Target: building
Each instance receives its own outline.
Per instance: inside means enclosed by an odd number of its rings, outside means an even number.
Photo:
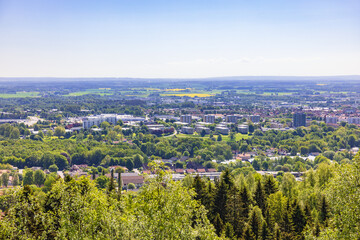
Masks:
[[[219,133],[224,135],[228,135],[230,131],[229,128],[221,126],[216,126],[215,131],[219,132]]]
[[[360,117],[349,117],[347,120],[348,123],[350,124],[354,124],[359,125],[360,123]]]
[[[189,123],[189,125],[192,121],[192,116],[190,115],[182,115],[180,118],[180,122],[187,123]]]
[[[97,125],[95,126],[100,126],[102,122],[108,122],[114,125],[116,125],[116,124],[118,120],[122,120],[124,122],[132,121],[136,122],[136,121],[140,122],[141,121],[145,121],[145,118],[141,117],[135,117],[131,115],[126,115],[108,114],[100,114],[102,115],[98,115],[86,117],[82,119],[83,121],[83,128],[86,129],[90,129],[92,126]]]
[[[306,114],[304,113],[294,113],[293,116],[293,126],[295,127],[306,126]]]
[[[200,134],[201,134],[203,130],[204,130],[206,134],[210,134],[210,129],[206,127],[199,125],[195,127],[195,131]]]
[[[325,119],[325,123],[330,124],[337,124],[338,122],[338,117],[330,116],[326,116]]]
[[[204,118],[204,122],[209,123],[215,123],[215,115],[205,115]]]
[[[260,122],[260,116],[258,115],[251,115],[249,118],[251,122],[256,123]]]
[[[236,123],[238,118],[237,116],[233,115],[230,115],[226,116],[226,122],[232,123]]]
[[[243,134],[247,134],[249,131],[249,126],[245,124],[240,125],[238,127],[238,131]]]
[[[194,128],[190,127],[184,127],[186,126],[182,127],[181,132],[185,134],[193,134],[194,132]]]

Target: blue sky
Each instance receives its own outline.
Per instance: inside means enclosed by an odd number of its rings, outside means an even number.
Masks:
[[[192,77],[262,75],[347,75],[360,74],[360,0],[304,0],[300,1],[278,0],[256,0],[250,1],[234,0],[166,0],[105,0],[101,1],[83,0],[0,0],[0,77]]]

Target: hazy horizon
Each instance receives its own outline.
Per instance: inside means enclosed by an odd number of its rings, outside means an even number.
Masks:
[[[207,1],[198,0],[170,1],[157,0],[151,1],[140,0],[136,1],[87,1],[1,0],[0,8],[0,77],[68,77],[72,78],[85,77],[166,78],[207,78],[215,76],[313,76],[360,75],[360,2],[355,0],[334,1],[324,0],[286,1],[282,0],[262,1],[213,0]]]

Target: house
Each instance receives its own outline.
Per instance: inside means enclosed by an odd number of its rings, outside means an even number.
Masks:
[[[184,169],[180,169],[178,168],[174,170],[176,171],[175,172],[179,174],[184,174],[185,170],[184,172]]]
[[[144,177],[141,175],[136,174],[138,173],[122,173],[121,176],[122,181],[124,186],[126,187],[129,183],[133,183],[138,188],[142,186],[144,182]],[[116,174],[114,177],[115,178],[117,178]]]
[[[186,173],[191,174],[192,174],[196,172],[194,169],[186,169]]]
[[[205,173],[206,172],[205,169],[197,169],[197,172],[200,173]]]

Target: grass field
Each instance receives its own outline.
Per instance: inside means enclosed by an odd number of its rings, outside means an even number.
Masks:
[[[37,97],[39,96],[39,92],[18,92],[15,94],[1,94],[0,92],[0,98],[20,98],[33,97]]]
[[[103,96],[106,95],[113,95],[114,92],[109,88],[102,88],[98,89],[87,89],[86,91],[82,91],[70,93],[63,96],[81,96],[89,94],[94,94]]]
[[[179,138],[202,138],[200,135],[196,134],[191,135],[187,134],[177,134],[176,136]],[[238,133],[235,136],[235,141],[239,141],[243,139],[248,139],[250,136],[248,134],[244,134]],[[225,141],[230,141],[230,135],[222,135],[222,140]],[[207,135],[203,138],[209,138],[209,135]],[[215,139],[217,139],[218,135],[214,135]]]
[[[173,93],[169,94],[159,94],[162,96],[174,96],[183,97],[185,96],[193,98],[194,97],[207,97],[214,96],[215,94],[199,93]]]

